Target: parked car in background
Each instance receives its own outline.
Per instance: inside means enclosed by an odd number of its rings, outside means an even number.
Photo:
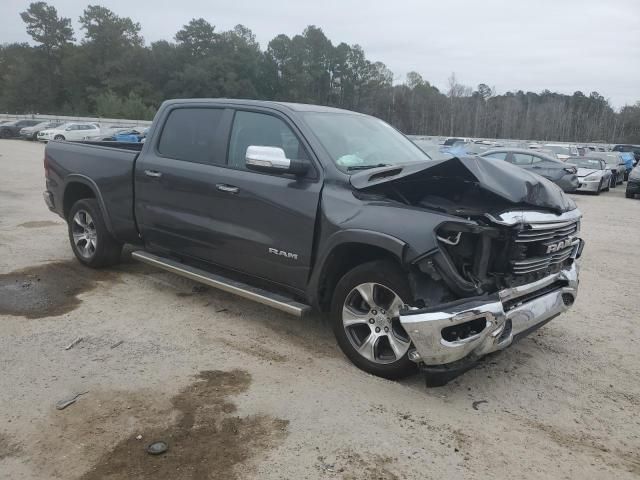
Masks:
[[[626,170],[625,173],[624,180],[627,180],[629,175],[633,168],[635,164],[636,164],[635,159],[633,152],[618,152],[621,157],[625,163]]]
[[[640,163],[638,163],[631,172],[629,176],[625,194],[627,198],[635,198],[635,195],[640,194]]]
[[[620,144],[613,147],[612,151],[623,152],[633,152],[635,159],[635,165],[640,161],[640,145]]]
[[[603,160],[606,164],[608,169],[610,169],[612,173],[611,187],[615,188],[619,184],[623,184],[626,171],[626,167],[624,161],[620,156],[619,152],[591,152],[586,156],[593,158],[598,158]]]
[[[134,126],[130,125],[115,125],[103,126],[99,125],[99,130],[95,132],[93,131],[88,132],[83,138],[83,140],[92,141],[107,141],[111,140],[114,135],[121,132],[133,130]]]
[[[448,138],[444,141],[443,145],[446,146],[452,146],[459,143],[463,144],[470,143],[471,143],[471,140],[467,138],[463,138],[451,137],[453,138]]]
[[[612,183],[612,173],[605,162],[599,158],[581,157],[575,157],[570,160],[570,164],[577,166],[577,175],[580,185],[577,191],[586,192],[591,192],[599,195],[601,191],[609,191]]]
[[[105,138],[105,140],[110,141],[122,142],[131,143],[138,143],[142,141],[146,136],[145,131],[147,129],[126,129],[115,134],[108,138]]]
[[[567,160],[568,158],[578,156],[579,152],[577,146],[573,145],[561,144],[544,144],[543,148],[553,152],[559,160]]]
[[[40,131],[37,136],[39,141],[59,140],[80,141],[91,132],[99,132],[100,130],[99,125],[92,123],[66,123],[54,128]]]
[[[13,138],[18,137],[21,129],[25,127],[30,127],[35,125],[41,122],[41,120],[19,120],[15,121],[9,122],[0,125],[0,138]]]
[[[21,138],[31,140],[37,140],[37,133],[43,130],[55,128],[61,125],[63,122],[57,122],[45,121],[29,127],[25,127],[20,130],[19,135]]]
[[[579,186],[576,167],[565,163],[541,152],[529,149],[492,149],[479,156],[502,160],[508,162],[542,176],[558,185],[564,192],[574,192]]]
[[[412,139],[413,143],[425,153],[430,157],[435,160],[440,160],[453,157],[450,153],[442,150],[446,147],[444,147],[427,140],[417,139]]]

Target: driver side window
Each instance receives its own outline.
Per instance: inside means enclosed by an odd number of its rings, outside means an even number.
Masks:
[[[280,119],[271,115],[245,111],[237,111],[234,118],[228,153],[228,166],[239,169],[246,169],[245,163],[246,151],[249,146],[266,146],[282,148],[287,158],[293,160],[310,160],[302,144],[288,126]]]

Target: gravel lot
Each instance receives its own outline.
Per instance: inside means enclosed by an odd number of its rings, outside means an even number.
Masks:
[[[638,302],[640,262],[637,249],[640,226],[640,201],[624,199],[624,186],[598,196],[573,196],[584,214],[582,233],[587,243],[582,263],[581,290],[575,307],[514,347],[493,356],[446,387],[426,389],[420,376],[393,383],[358,371],[339,353],[327,324],[319,317],[301,320],[130,261],[117,268],[98,272],[79,267],[68,245],[65,222],[48,211],[43,201],[43,145],[20,141],[0,140],[0,414],[0,477],[10,479],[253,478],[257,479],[550,478],[624,479],[640,477],[640,330]],[[150,457],[143,449],[158,438],[169,442],[168,453]],[[84,391],[76,403],[57,411],[56,403]],[[77,336],[83,339],[66,351]]]

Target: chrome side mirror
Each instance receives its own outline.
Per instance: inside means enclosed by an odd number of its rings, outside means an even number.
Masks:
[[[245,160],[247,169],[257,171],[268,173],[290,173],[296,175],[304,175],[308,169],[308,163],[304,161],[294,160],[288,159],[283,149],[278,147],[264,146],[249,146],[246,151]]]

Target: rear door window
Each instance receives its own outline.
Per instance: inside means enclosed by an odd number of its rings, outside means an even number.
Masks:
[[[160,155],[180,160],[198,163],[223,164],[225,160],[223,156],[216,155],[215,143],[219,140],[218,130],[222,123],[224,108],[179,108],[171,111],[165,123],[157,148]]]
[[[496,152],[485,156],[487,157],[502,160],[506,160],[508,153],[506,152]]]
[[[522,166],[531,165],[533,159],[532,155],[528,154],[517,153],[513,153],[512,156],[513,160],[512,163],[516,165]]]

